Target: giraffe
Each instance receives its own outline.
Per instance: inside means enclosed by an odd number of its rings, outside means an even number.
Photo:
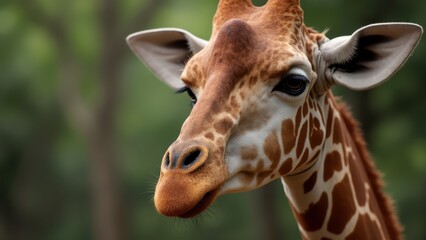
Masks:
[[[163,81],[178,92],[187,92],[193,104],[191,112],[183,124],[178,138],[167,150],[162,160],[159,179],[155,188],[154,201],[157,212],[170,217],[191,218],[203,212],[222,194],[253,190],[280,178],[303,239],[402,239],[402,229],[390,198],[384,193],[382,179],[369,154],[357,123],[344,103],[334,96],[331,90],[334,85],[340,85],[355,90],[369,89],[378,86],[392,76],[404,63],[416,46],[423,32],[421,26],[410,23],[385,23],[368,25],[356,31],[352,35],[329,39],[322,33],[304,25],[303,14],[299,0],[270,0],[263,6],[254,6],[251,0],[220,0],[213,21],[212,33],[209,42],[197,37],[185,30],[174,28],[155,29],[134,33],[127,38],[129,46],[142,61]]]

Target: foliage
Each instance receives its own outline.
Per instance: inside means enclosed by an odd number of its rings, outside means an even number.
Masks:
[[[90,144],[84,132],[75,124],[61,98],[63,94],[61,68],[64,54],[70,54],[79,65],[78,80],[78,90],[85,104],[95,110],[102,98],[102,34],[99,12],[104,1],[65,1],[37,0],[31,1],[1,1],[0,6],[0,211],[0,239],[93,239],[93,209],[90,158]],[[206,215],[191,222],[166,219],[155,212],[151,199],[159,170],[160,160],[166,148],[177,136],[180,126],[190,110],[188,98],[182,95],[176,95],[147,71],[130,51],[123,47],[123,57],[119,74],[117,109],[114,115],[114,147],[117,151],[115,163],[122,204],[126,239],[218,239],[262,239],[256,210],[258,194],[253,192],[222,196]],[[380,169],[384,172],[388,191],[394,197],[401,220],[405,226],[407,239],[426,239],[426,225],[425,208],[426,190],[423,184],[426,179],[426,99],[422,91],[426,88],[425,76],[426,50],[423,41],[404,68],[382,87],[365,93],[355,93],[342,89],[336,89],[336,93],[348,101],[365,128],[371,151]],[[303,2],[306,24],[320,30],[330,28],[329,37],[349,34],[357,28],[370,22],[409,21],[426,26],[424,11],[426,2],[395,0],[346,1],[327,0]],[[149,28],[170,26],[185,28],[204,38],[209,37],[216,1],[168,0],[155,13]],[[282,233],[290,239],[298,239],[299,235],[280,184],[276,182],[270,187],[274,192],[274,206],[277,210]],[[110,29],[129,29],[128,25],[141,8],[150,4],[148,0],[128,0],[118,2],[115,11],[118,26]],[[63,49],[49,32],[48,27],[34,20],[44,16],[65,21],[65,40],[69,49]],[[123,42],[128,32],[110,32],[119,36]],[[57,24],[49,20],[48,25]],[[131,31],[142,30],[134,27]],[[28,10],[33,5],[39,7]],[[255,1],[259,4],[266,1]]]

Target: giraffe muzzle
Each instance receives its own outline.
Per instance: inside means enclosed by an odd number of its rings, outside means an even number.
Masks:
[[[209,207],[219,195],[222,187],[227,177],[226,167],[222,164],[218,164],[221,154],[216,154],[211,148],[209,144],[201,141],[191,140],[182,141],[178,140],[170,146],[163,158],[160,176],[155,190],[154,201],[157,211],[162,214],[167,216],[185,218],[189,218],[199,214]],[[208,174],[212,172],[216,172],[213,176]]]

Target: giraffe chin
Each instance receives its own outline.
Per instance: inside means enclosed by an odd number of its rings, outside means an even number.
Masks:
[[[179,215],[178,216],[178,217],[183,218],[191,218],[201,213],[209,207],[216,199],[218,195],[219,189],[215,189],[206,193],[200,201],[192,208],[188,211],[183,214]]]
[[[196,194],[196,192],[204,192],[200,189],[196,191],[196,187],[188,188],[188,186],[195,186],[192,184],[183,184],[175,178],[168,179],[175,183],[173,184],[163,184],[167,181],[160,181],[155,192],[154,199],[155,207],[160,214],[170,217],[191,218],[201,213],[209,207],[216,199],[219,194],[221,187],[214,188],[211,190],[206,189],[206,194]]]

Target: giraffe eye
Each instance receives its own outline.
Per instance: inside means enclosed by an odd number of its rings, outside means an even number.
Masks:
[[[186,86],[183,87],[177,90],[177,93],[180,93],[187,92],[187,93],[191,99],[191,104],[194,105],[195,105],[197,101],[197,97],[196,96],[190,88]]]
[[[291,74],[287,74],[282,77],[281,78],[279,83],[274,87],[272,91],[279,91],[287,94],[291,96],[297,96],[303,93],[304,92],[309,81],[306,76],[298,74],[290,73]]]

